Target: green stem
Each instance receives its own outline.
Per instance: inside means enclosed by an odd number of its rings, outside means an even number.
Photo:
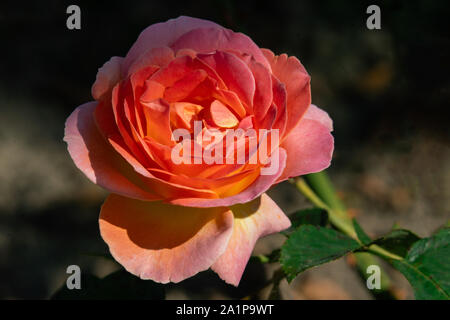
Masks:
[[[307,180],[312,181],[319,182],[322,192],[323,195],[327,194],[327,199],[339,208],[335,210],[332,205],[330,206],[323,201],[321,199],[308,184],[304,179],[300,178],[295,179],[295,184],[299,191],[303,193],[310,201],[318,207],[328,211],[330,222],[340,230],[360,243],[361,243],[357,236],[356,232],[353,226],[352,220],[348,216],[344,216],[345,208],[338,198],[329,194],[328,192],[324,192],[324,190],[335,193],[331,186],[331,183],[326,181],[327,177],[324,175],[319,175],[315,174],[315,177],[310,177],[313,175],[307,175]],[[368,249],[370,252],[389,259],[400,260],[403,258],[390,252],[376,245],[371,245]]]
[[[374,244],[368,247],[368,251],[373,253],[379,256],[389,260],[403,260],[403,258],[395,254],[388,251],[377,245]]]
[[[280,291],[280,287],[279,287],[281,282],[285,277],[286,275],[281,268],[275,271],[271,280],[273,284],[273,285],[268,297],[269,300],[282,300],[281,294]]]
[[[312,188],[315,193],[331,208],[332,208],[335,213],[336,214],[342,217],[348,217],[347,211],[345,205],[337,195],[332,183],[328,176],[325,172],[318,172],[320,173],[311,174],[304,176],[306,181]]]
[[[303,178],[297,178],[292,180],[299,191],[317,207],[327,210],[330,222],[339,230],[361,243],[357,236],[352,220],[348,215],[347,211],[344,204],[338,197],[331,182],[325,172],[322,172],[308,175]],[[379,265],[375,257],[369,254],[365,254],[355,253],[357,265],[362,275],[366,276],[365,272],[366,266],[373,264]],[[401,260],[402,258],[376,245],[372,245],[367,248],[367,251],[387,259]],[[388,291],[391,286],[389,278],[382,269],[382,290]]]
[[[337,214],[335,210],[330,208],[326,203],[322,201],[310,187],[303,178],[300,178],[295,179],[295,184],[298,190],[306,196],[314,205],[327,211],[329,216],[330,222],[346,234],[359,241],[358,239],[350,218],[341,216],[343,214]]]

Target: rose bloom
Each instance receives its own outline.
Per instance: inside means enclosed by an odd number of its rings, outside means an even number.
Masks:
[[[320,171],[329,166],[333,150],[332,122],[327,113],[311,104],[310,77],[298,59],[285,54],[277,55],[266,49],[261,49],[246,35],[229,30],[209,21],[184,16],[161,23],[151,25],[142,32],[125,57],[113,57],[100,68],[92,88],[93,101],[79,106],[66,121],[65,140],[74,163],[91,181],[111,192],[101,208],[99,221],[101,234],[114,258],[129,272],[143,279],[151,279],[159,283],[178,282],[210,268],[228,283],[237,286],[258,238],[288,228],[291,222],[265,191],[275,184],[292,177]],[[260,174],[266,163],[183,163],[175,164],[170,157],[175,144],[172,134],[175,129],[182,128],[192,133],[194,120],[204,123],[203,133],[213,129],[220,132],[233,128],[279,130],[279,141],[275,148],[278,154],[275,173],[268,175]]]

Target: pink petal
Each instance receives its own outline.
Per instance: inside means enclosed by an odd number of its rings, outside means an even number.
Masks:
[[[253,111],[255,115],[256,120],[260,121],[266,114],[268,110],[271,105],[273,99],[272,82],[272,78],[269,70],[261,64],[253,59],[249,61],[249,66],[252,72],[255,79],[255,84],[256,84],[254,97],[253,102]]]
[[[226,282],[235,286],[238,286],[243,273],[257,240],[261,237],[284,230],[291,225],[290,221],[272,199],[264,193],[261,197],[248,203],[231,207],[234,217],[233,232],[227,248],[224,254],[215,262],[211,268]]]
[[[327,114],[315,106],[309,107],[309,109],[298,125],[294,128],[283,142],[281,146],[286,149],[288,155],[285,170],[279,180],[279,182],[288,178],[315,172],[321,171],[327,168],[330,164],[334,147],[334,139],[330,132],[332,128],[332,123]]]
[[[150,279],[159,283],[179,282],[209,268],[225,250],[232,232],[233,222],[233,214],[226,208],[195,209],[170,205],[159,202],[146,202],[131,199],[112,194],[107,199],[102,207],[99,221],[101,234],[108,246],[113,257],[131,273],[143,279]]]
[[[159,47],[157,48],[152,48],[143,53],[129,68],[128,75],[130,75],[136,72],[145,67],[152,66],[156,66],[160,67],[164,66],[174,59],[175,57],[174,53],[171,48],[167,47]]]
[[[203,82],[208,75],[207,72],[201,69],[198,69],[188,73],[181,79],[174,83],[171,87],[167,88],[164,94],[164,99],[168,101],[169,103],[173,102],[182,101],[202,82]]]
[[[117,136],[113,136],[109,138],[110,144],[114,147],[115,151],[119,154],[131,165],[135,172],[134,173],[139,175],[139,177],[148,188],[150,190],[152,190],[164,199],[176,199],[184,197],[207,198],[217,198],[217,194],[210,190],[192,188],[184,185],[180,185],[163,180],[153,175],[132,155],[129,152],[124,145],[122,140]]]
[[[223,89],[215,88],[217,90],[217,94],[216,98],[220,99],[223,102],[231,108],[232,108],[237,115],[242,118],[246,115],[246,111],[239,98],[235,92]]]
[[[111,148],[100,133],[95,123],[93,114],[98,102],[89,102],[78,107],[68,118],[66,122],[64,139],[68,145],[68,150],[75,164],[90,180],[112,192],[119,193],[134,198],[148,200],[154,200],[159,198],[154,193],[142,186],[141,182],[136,178],[132,168]]]
[[[271,66],[259,47],[247,36],[241,33],[236,33],[231,30],[221,27],[213,26],[211,27],[203,27],[193,29],[187,32],[174,42],[171,46],[175,51],[182,49],[192,49],[200,53],[209,53],[217,50],[219,51],[238,52],[242,54],[250,54],[258,62],[264,65],[269,70],[271,70]]]
[[[289,115],[287,111],[287,94],[286,89],[284,84],[274,77],[272,78],[273,88],[273,102],[277,107],[277,117],[273,126],[273,128],[277,128],[279,131],[279,136],[283,138],[287,124]]]
[[[214,180],[210,179],[202,179],[195,177],[188,177],[181,175],[176,175],[172,173],[165,171],[161,171],[151,170],[152,173],[160,177],[165,180],[168,180],[174,183],[182,185],[189,186],[193,188],[202,189],[209,189],[213,190],[219,194],[225,194],[233,188],[239,188],[244,189],[250,185],[255,179],[254,175],[258,173],[257,171],[253,170],[246,170],[230,176]]]
[[[279,148],[279,156],[278,169],[276,173],[272,175],[261,175],[245,190],[235,195],[223,198],[215,199],[189,198],[177,198],[169,202],[173,204],[191,207],[207,207],[230,206],[239,203],[246,203],[256,198],[271,187],[276,182],[283,172],[286,164],[286,152],[283,148]]]
[[[165,87],[159,83],[155,81],[151,80],[145,80],[145,90],[141,96],[140,97],[140,101],[141,103],[150,102],[157,99],[163,98],[165,90]]]
[[[209,190],[202,190],[174,184],[155,177],[125,149],[123,141],[119,135],[115,134],[108,137],[109,144],[100,133],[95,123],[93,113],[96,107],[97,102],[90,102],[79,107],[70,115],[66,122],[65,135],[64,139],[67,143],[69,152],[75,164],[91,181],[112,192],[136,199],[149,200],[171,199],[185,197],[217,198],[216,194]]]
[[[240,59],[234,55],[226,52],[217,51],[213,54],[202,54],[197,56],[214,69],[230,90],[236,93],[242,101],[246,104],[249,109],[253,104],[253,99],[255,92],[255,80],[252,73],[246,64]]]
[[[296,57],[288,57],[285,53],[275,57],[272,51],[263,48],[262,51],[271,65],[273,73],[277,79],[281,81],[286,86],[287,96],[287,121],[285,135],[286,135],[296,126],[311,103],[310,82],[310,78],[304,67]]]
[[[329,117],[328,113],[314,105],[315,104],[311,104],[309,108],[307,110],[304,116],[305,119],[309,119],[314,120],[319,122],[331,131],[333,131],[333,122],[331,118]]]
[[[146,134],[162,144],[169,145],[174,144],[171,140],[172,134],[172,130],[170,126],[170,106],[164,99],[160,99],[149,102],[141,102],[146,121],[146,126],[147,130]]]
[[[141,55],[148,50],[155,48],[169,46],[182,35],[196,28],[221,28],[220,26],[210,21],[185,16],[181,16],[175,19],[172,19],[162,23],[157,23],[150,26],[143,30],[127,54],[124,61],[123,71],[127,71],[131,64]]]
[[[239,122],[239,121],[234,115],[228,108],[227,106],[226,106],[218,100],[215,100],[211,103],[210,110],[212,120],[216,126],[224,128],[232,128],[236,126]]]
[[[129,114],[131,110],[130,105],[133,106],[132,97],[126,94],[130,91],[130,83],[128,82],[123,85],[119,84],[114,87],[112,93],[112,107],[116,124],[119,132],[128,148],[130,149],[135,158],[139,160],[139,162],[147,166],[150,166],[149,157],[146,156],[142,145],[138,143],[136,135],[133,135],[133,131],[132,129],[133,125],[130,120]],[[132,110],[135,111],[134,107]]]
[[[120,81],[121,75],[121,66],[124,58],[118,57],[113,57],[108,61],[99,69],[94,83],[91,90],[92,95],[95,100],[100,100],[104,95],[106,98],[111,95],[112,88]]]
[[[278,109],[276,105],[272,103],[269,108],[266,112],[264,116],[259,120],[256,120],[256,126],[260,129],[271,129],[273,126],[277,117],[277,115]]]

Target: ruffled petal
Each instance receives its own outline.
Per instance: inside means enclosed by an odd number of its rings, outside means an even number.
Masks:
[[[163,180],[150,173],[148,169],[143,166],[126,148],[123,144],[123,141],[118,137],[109,137],[109,141],[117,153],[121,155],[134,170],[149,189],[152,190],[164,199],[177,199],[185,197],[216,198],[218,197],[216,193],[210,190],[204,189],[198,189],[183,185],[178,185],[178,184]]]
[[[272,199],[264,193],[261,197],[245,204],[237,205],[231,207],[234,217],[233,232],[227,248],[224,254],[215,262],[211,268],[226,282],[235,286],[238,285],[256,242],[260,237],[281,231],[291,226],[290,221]]]
[[[214,199],[190,198],[182,198],[171,200],[170,203],[184,206],[195,207],[206,207],[229,206],[240,203],[246,203],[256,198],[266,191],[276,182],[283,172],[286,165],[286,151],[282,148],[278,148],[278,159],[273,158],[269,165],[270,166],[277,170],[272,174],[259,175],[253,183],[246,189],[232,196],[222,198]]]
[[[182,49],[191,49],[200,53],[209,53],[217,50],[222,51],[237,52],[243,54],[249,54],[258,62],[262,64],[271,71],[271,66],[259,47],[247,36],[241,33],[237,33],[225,28],[213,26],[214,27],[205,27],[193,29],[187,32],[174,42],[171,46],[175,51]]]
[[[311,104],[304,116],[305,119],[309,119],[317,121],[327,128],[328,128],[329,131],[333,131],[333,122],[331,118],[329,117],[328,113],[314,105],[315,104]]]
[[[107,199],[102,207],[99,221],[101,235],[108,246],[113,257],[131,273],[143,279],[150,279],[159,283],[179,282],[209,268],[225,250],[232,232],[233,220],[233,215],[229,209],[224,208],[197,209],[181,207],[155,202],[148,202],[135,200],[112,194]]]
[[[143,110],[145,117],[147,130],[146,135],[151,137],[162,144],[169,145],[174,144],[171,140],[172,135],[172,131],[170,125],[170,107],[168,103],[163,99],[159,99],[151,102],[142,102]]]
[[[203,82],[208,75],[207,72],[201,69],[199,69],[187,74],[184,78],[179,80],[172,86],[166,89],[164,96],[165,99],[169,102],[183,101],[201,82]]]
[[[277,56],[271,51],[267,49],[261,49],[268,61],[270,62],[274,76],[286,86],[287,96],[287,120],[285,134],[286,136],[297,125],[311,103],[310,81],[310,77],[303,66],[297,58],[292,56],[288,56],[284,54]]]
[[[128,75],[132,75],[141,69],[150,66],[156,66],[161,67],[166,65],[172,61],[175,57],[174,53],[171,48],[167,47],[159,47],[157,48],[152,48],[144,52],[130,67],[128,71]]]
[[[144,53],[148,50],[155,48],[169,46],[182,35],[194,29],[201,28],[222,28],[222,27],[213,22],[196,18],[181,16],[175,19],[171,19],[165,22],[153,24],[142,31],[138,38],[126,55],[123,66],[123,71],[127,71],[131,64]]]
[[[106,99],[111,96],[111,92],[113,87],[120,81],[121,77],[121,66],[123,61],[123,57],[113,57],[108,61],[99,69],[97,74],[96,79],[91,89],[91,94],[95,100],[100,100],[104,97]]]
[[[315,106],[311,105],[307,112],[300,122],[291,132],[283,142],[281,146],[287,150],[287,158],[285,170],[279,180],[279,182],[288,178],[315,172],[321,171],[327,168],[330,164],[334,147],[334,139],[330,132],[332,129],[332,121],[325,112]]]
[[[251,113],[250,109],[253,104],[253,99],[255,92],[255,78],[247,65],[240,59],[234,55],[226,52],[218,51],[212,54],[199,54],[198,57],[207,63],[210,67],[214,69],[230,90],[236,93],[244,104],[248,107],[248,113]]]
[[[160,198],[146,187],[126,161],[118,155],[106,141],[97,128],[94,118],[94,111],[98,102],[90,102],[77,107],[66,121],[64,141],[68,144],[68,150],[76,166],[92,181],[102,187],[110,191],[134,198],[146,200],[155,200]]]
[[[252,72],[255,79],[255,92],[253,102],[253,110],[255,117],[258,121],[262,120],[267,113],[268,110],[271,105],[273,99],[272,84],[272,78],[269,70],[261,64],[257,62],[253,59],[251,59],[248,64],[250,69]]]

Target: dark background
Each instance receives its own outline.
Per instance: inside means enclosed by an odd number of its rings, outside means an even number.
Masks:
[[[91,100],[90,89],[99,67],[113,55],[124,56],[141,31],[150,24],[185,15],[212,20],[224,26],[248,34],[259,46],[298,56],[312,77],[313,102],[327,111],[334,120],[335,154],[329,172],[342,196],[366,229],[373,235],[385,234],[395,222],[425,237],[450,218],[450,191],[449,105],[450,97],[450,41],[448,23],[450,11],[449,1],[298,1],[243,1],[237,0],[172,2],[174,1],[4,1],[0,4],[0,291],[0,298],[48,298],[66,279],[65,267],[78,263],[84,272],[104,276],[118,267],[112,262],[92,255],[107,253],[107,248],[99,236],[97,218],[105,193],[91,183],[78,172],[69,157],[63,139],[64,120],[78,105]],[[361,299],[370,297],[345,262],[341,261],[306,272],[291,286],[283,285],[285,298],[342,298]],[[255,267],[256,272],[247,272],[239,289],[231,289],[210,272],[205,272],[178,285],[169,285],[169,298],[237,298],[248,294],[269,275],[268,270]],[[289,184],[281,184],[269,192],[287,212],[308,205]],[[370,3],[381,6],[382,30],[368,30],[366,8]],[[68,30],[66,9],[72,3],[81,7],[81,30]],[[267,252],[282,240],[276,236],[259,242],[255,252]],[[411,298],[410,287],[391,269],[401,297]]]

